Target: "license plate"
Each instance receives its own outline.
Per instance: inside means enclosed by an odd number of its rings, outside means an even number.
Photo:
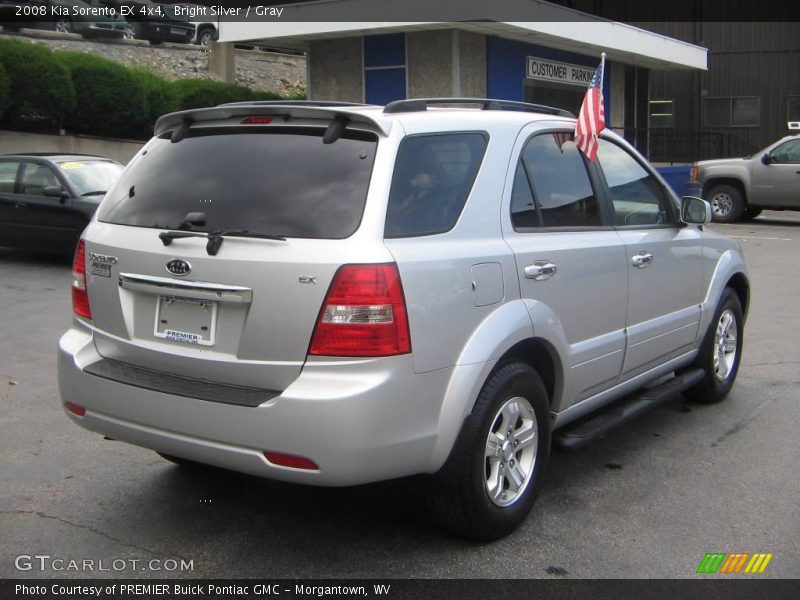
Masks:
[[[218,303],[211,301],[171,296],[159,296],[157,302],[154,335],[160,338],[183,343],[209,346],[214,345]]]
[[[172,34],[179,35],[185,35],[186,31],[184,29],[178,28],[171,28],[170,30]]]

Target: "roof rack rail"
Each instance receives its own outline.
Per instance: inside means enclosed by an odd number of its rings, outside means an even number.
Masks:
[[[369,104],[333,101],[320,101],[298,100],[259,100],[255,101],[241,101],[221,104],[217,106],[232,106],[271,105],[301,106],[312,107],[357,107],[370,106]]]
[[[479,104],[482,110],[502,110],[506,108],[512,108],[527,112],[533,112],[575,118],[575,114],[569,111],[553,107],[524,102],[494,99],[468,98],[424,98],[418,99],[399,100],[388,103],[385,107],[383,112],[387,114],[422,111],[426,111],[429,105],[444,104]]]

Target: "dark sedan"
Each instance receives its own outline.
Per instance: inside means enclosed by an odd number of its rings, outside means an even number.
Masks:
[[[70,154],[20,154],[0,156],[0,246],[24,247],[42,251],[72,252],[81,233],[93,215],[100,201],[122,171],[123,165],[102,157]]]
[[[6,30],[15,31],[23,27],[55,30],[68,33],[72,32],[81,34],[84,38],[109,37],[123,37],[128,23],[120,16],[120,11],[116,10],[112,11],[98,0],[0,0],[0,22]]]

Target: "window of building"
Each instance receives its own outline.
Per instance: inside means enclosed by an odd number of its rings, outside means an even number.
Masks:
[[[572,134],[567,132],[537,135],[528,142],[522,153],[521,166],[517,169],[512,197],[512,225],[518,230],[541,225],[545,227],[582,227],[599,226],[603,223],[598,200],[594,192],[583,159],[573,141]],[[526,183],[535,203],[534,207],[525,188]]]
[[[649,101],[649,122],[651,128],[670,128],[674,127],[674,104],[673,100],[658,99]]]
[[[373,104],[384,105],[392,101],[406,98],[406,42],[404,33],[366,36],[363,39],[364,86],[364,96],[365,102]]]
[[[754,127],[759,125],[759,97],[719,97],[717,98],[703,98],[703,122],[705,127],[717,127],[721,128],[734,127]]]
[[[787,122],[800,122],[800,96],[791,96],[787,98]]]

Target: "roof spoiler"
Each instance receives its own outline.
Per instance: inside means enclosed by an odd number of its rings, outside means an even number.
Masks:
[[[207,108],[190,110],[166,114],[157,119],[154,129],[154,135],[158,136],[167,131],[175,130],[188,122],[192,125],[201,125],[205,122],[227,119],[235,117],[262,116],[280,117],[287,121],[291,119],[316,119],[330,121],[346,118],[349,124],[354,125],[361,124],[376,128],[386,137],[391,130],[392,120],[382,116],[381,112],[375,111],[375,115],[359,110],[350,110],[361,105],[334,104],[330,105],[304,105],[300,103],[286,103],[278,101],[270,102],[236,103]]]

